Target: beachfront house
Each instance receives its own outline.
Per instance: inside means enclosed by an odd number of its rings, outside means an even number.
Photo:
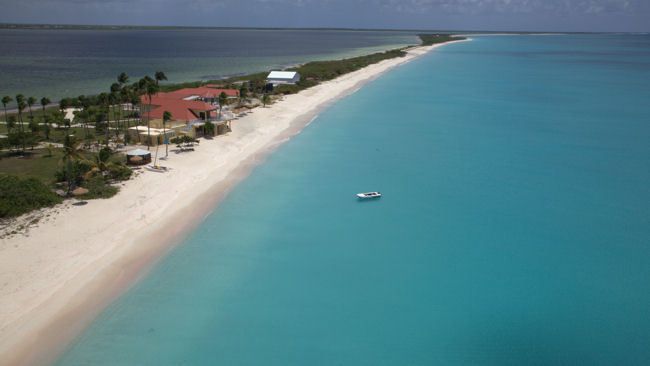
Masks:
[[[166,134],[168,139],[180,135],[187,135],[194,138],[205,136],[205,126],[208,121],[215,125],[215,135],[223,134],[230,131],[230,123],[233,117],[231,113],[221,113],[221,109],[218,103],[221,92],[231,99],[239,96],[239,91],[231,89],[221,89],[205,87],[188,88],[166,93],[158,93],[152,96],[151,101],[147,95],[141,97],[141,117],[144,123],[149,122],[150,130],[142,126],[129,129],[132,140],[143,141],[150,139],[149,143],[155,145],[163,142]],[[163,113],[168,111],[171,115],[171,119],[163,126]]]
[[[267,84],[271,84],[275,86],[277,85],[290,84],[297,84],[300,80],[300,73],[293,71],[271,71],[267,77]]]

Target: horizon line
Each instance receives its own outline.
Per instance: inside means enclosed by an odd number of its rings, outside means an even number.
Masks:
[[[191,30],[195,29],[248,30],[316,30],[352,31],[397,32],[421,32],[444,33],[452,34],[455,33],[481,33],[534,34],[544,33],[549,34],[648,34],[648,32],[610,31],[554,31],[532,30],[523,31],[521,30],[487,30],[465,29],[423,29],[413,28],[409,29],[403,28],[363,28],[341,27],[277,27],[233,26],[197,26],[175,25],[113,25],[91,24],[49,23],[16,23],[0,22],[0,29],[10,29],[14,28],[23,29],[59,29],[63,30],[70,29],[101,29],[110,30],[133,29],[151,30],[162,29]]]

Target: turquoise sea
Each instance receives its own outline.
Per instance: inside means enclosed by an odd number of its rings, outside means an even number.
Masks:
[[[649,365],[650,354],[650,37],[629,35],[534,36],[480,37],[471,42],[452,44],[387,74],[324,111],[315,121],[256,168],[193,233],[136,286],[107,309],[58,362],[62,365]],[[373,202],[357,202],[354,193],[379,189],[385,197]]]

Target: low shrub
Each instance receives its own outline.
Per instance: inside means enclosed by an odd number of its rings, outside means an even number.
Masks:
[[[132,174],[132,170],[126,166],[122,164],[109,164],[107,167],[107,172],[110,179],[122,181],[130,178]]]
[[[0,174],[0,218],[6,218],[18,216],[36,209],[52,206],[61,202],[61,198],[51,191],[49,187],[39,180],[35,178],[21,178],[16,176],[4,174]]]
[[[298,93],[302,88],[300,86],[296,85],[280,85],[274,88],[274,92],[277,94],[281,94],[285,95],[294,94]]]
[[[98,175],[91,178],[83,182],[82,186],[90,191],[86,194],[81,197],[87,199],[102,199],[109,198],[115,195],[119,190],[118,188],[107,184],[103,177]]]
[[[181,135],[183,136],[178,136],[171,139],[170,142],[173,144],[177,144],[190,143],[197,142],[196,139],[186,135]]]
[[[77,160],[71,163],[70,169],[63,163],[61,169],[55,173],[55,178],[57,182],[65,182],[70,181],[76,185],[80,185],[87,174],[93,169],[93,165],[89,162],[84,160]]]

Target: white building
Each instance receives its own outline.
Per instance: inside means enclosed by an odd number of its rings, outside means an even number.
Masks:
[[[292,71],[271,71],[267,78],[267,83],[275,85],[288,84],[295,84],[300,81],[300,74],[296,72]]]

